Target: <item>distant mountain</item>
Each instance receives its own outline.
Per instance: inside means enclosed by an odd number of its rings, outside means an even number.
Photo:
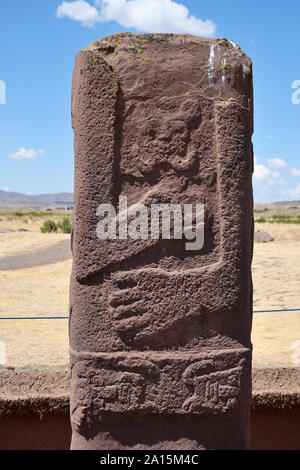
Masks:
[[[282,206],[286,206],[295,205],[295,206],[300,205],[300,201],[298,200],[290,200],[288,201],[280,201],[272,203],[274,205]]]
[[[47,207],[68,206],[73,205],[73,193],[68,193],[46,194],[32,196],[19,193],[4,191],[0,191],[0,207],[5,208],[40,207]]]
[[[271,209],[272,208],[288,208],[295,207],[300,208],[300,201],[298,200],[290,200],[286,201],[278,201],[270,203],[264,203],[266,204],[260,203],[255,204],[256,209],[257,208],[264,207]]]
[[[0,191],[0,207],[5,208],[40,207],[42,208],[49,207],[72,206],[74,199],[73,193],[65,193],[49,194],[35,195],[35,196],[12,192],[4,191]],[[268,209],[290,206],[289,208],[300,208],[300,201],[278,201],[278,202],[263,204],[255,204],[255,209],[259,210],[264,207]]]

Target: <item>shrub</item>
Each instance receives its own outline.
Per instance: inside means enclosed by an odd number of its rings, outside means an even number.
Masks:
[[[57,227],[54,221],[52,220],[46,220],[43,225],[40,229],[42,233],[48,233],[55,232],[57,231]]]
[[[266,223],[267,222],[266,218],[262,217],[258,218],[254,221],[257,223]]]
[[[70,220],[68,218],[64,218],[63,220],[57,223],[57,227],[64,233],[66,234],[70,234],[72,229],[72,226]]]

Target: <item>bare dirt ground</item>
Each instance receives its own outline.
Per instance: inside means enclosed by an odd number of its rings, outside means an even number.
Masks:
[[[298,255],[300,248],[300,226],[287,224],[261,224],[255,228],[269,231],[276,240],[270,244],[255,244],[253,267],[254,293],[254,310],[262,310],[292,308],[300,308],[300,259]],[[68,316],[68,293],[72,259],[65,259],[51,264],[45,264],[24,269],[12,269],[8,271],[0,271],[0,317],[27,316]],[[68,364],[68,320],[0,320],[0,341],[5,342],[7,355],[6,365],[16,367],[30,366],[38,368],[42,366],[63,367]],[[253,323],[254,367],[295,367],[295,358],[298,358],[296,341],[300,341],[300,312],[278,313],[255,313]],[[61,234],[40,234],[34,227],[33,231],[21,233],[0,234],[0,260],[17,255],[19,260],[31,253],[55,247],[58,242],[69,242],[70,236]]]

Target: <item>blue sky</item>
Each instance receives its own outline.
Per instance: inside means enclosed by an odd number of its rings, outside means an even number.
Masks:
[[[198,0],[80,0],[75,2],[56,0],[18,0],[14,2],[2,0],[0,18],[0,189],[34,194],[73,191],[73,133],[70,121],[70,92],[73,66],[76,53],[98,38],[118,31],[150,32],[154,31],[181,32],[218,37],[226,37],[237,42],[252,59],[254,68],[255,116],[254,146],[256,159],[254,183],[255,202],[267,202],[281,200],[300,199],[300,83],[299,30],[300,0],[253,0],[249,3],[238,0],[217,0],[209,2]]]

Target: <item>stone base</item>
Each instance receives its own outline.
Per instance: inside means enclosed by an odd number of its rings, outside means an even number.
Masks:
[[[197,353],[179,351],[175,352],[88,353],[72,354],[72,394],[71,411],[74,436],[72,442],[72,449],[193,449],[230,448],[230,443],[234,442],[235,448],[248,448],[248,412],[250,405],[250,351],[242,348],[218,351],[204,351]]]
[[[171,416],[149,415],[136,417],[110,413],[99,416],[98,428],[94,422],[93,435],[86,434],[85,438],[74,431],[70,450],[198,450],[243,450],[249,448],[248,423],[248,417],[241,419],[237,422],[220,417],[215,418],[194,416]]]

